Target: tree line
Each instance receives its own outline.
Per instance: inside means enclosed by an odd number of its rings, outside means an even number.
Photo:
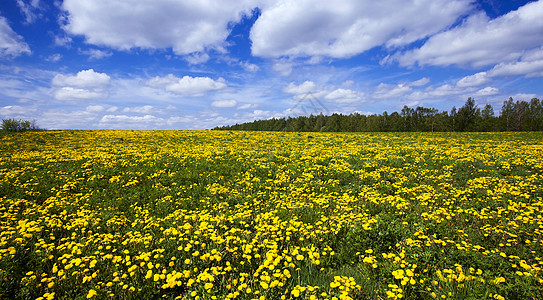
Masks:
[[[492,106],[487,103],[481,110],[472,98],[468,98],[464,105],[458,109],[454,106],[450,112],[444,111],[439,112],[437,109],[421,107],[411,108],[405,105],[400,112],[365,115],[357,113],[346,115],[335,113],[331,115],[316,115],[282,118],[275,118],[212,128],[215,130],[281,131],[298,132],[416,132],[453,131],[457,132],[474,131],[486,132],[493,131],[543,131],[543,102],[536,98],[526,101],[514,101],[511,97],[503,103],[499,116],[495,116]]]

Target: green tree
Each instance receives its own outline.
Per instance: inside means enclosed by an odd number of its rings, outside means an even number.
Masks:
[[[500,119],[501,129],[505,131],[509,131],[511,130],[513,111],[514,107],[513,98],[511,97],[503,103],[500,115]]]
[[[481,111],[481,116],[478,121],[477,126],[477,130],[482,131],[494,131],[497,129],[496,125],[496,117],[494,116],[494,112],[493,108],[490,104],[486,104],[484,108]]]
[[[475,131],[475,126],[480,115],[480,111],[477,107],[474,100],[470,97],[462,107],[458,110],[457,121],[457,125],[458,131]]]

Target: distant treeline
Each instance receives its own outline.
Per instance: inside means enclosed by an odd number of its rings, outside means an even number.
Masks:
[[[522,101],[514,101],[511,97],[504,102],[499,116],[495,116],[492,106],[488,104],[481,109],[477,106],[472,98],[468,98],[464,106],[458,109],[454,106],[450,112],[444,111],[440,112],[434,108],[417,107],[414,109],[406,106],[399,112],[376,114],[368,116],[356,113],[345,115],[335,113],[331,115],[316,115],[282,118],[275,118],[213,128],[215,130],[279,131],[302,132],[412,132],[455,131],[459,132],[468,131],[543,131],[543,102],[536,98],[531,99],[530,102]]]

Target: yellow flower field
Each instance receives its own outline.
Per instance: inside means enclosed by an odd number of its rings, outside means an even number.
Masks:
[[[543,299],[543,133],[293,133],[202,131],[43,131],[0,136],[0,299],[429,299]]]

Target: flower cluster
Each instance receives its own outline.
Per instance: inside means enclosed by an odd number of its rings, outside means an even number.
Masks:
[[[2,136],[0,142],[0,298],[20,299],[124,298],[207,299],[484,299],[542,299],[543,207],[543,133],[355,133],[304,133],[200,131],[45,131]]]

